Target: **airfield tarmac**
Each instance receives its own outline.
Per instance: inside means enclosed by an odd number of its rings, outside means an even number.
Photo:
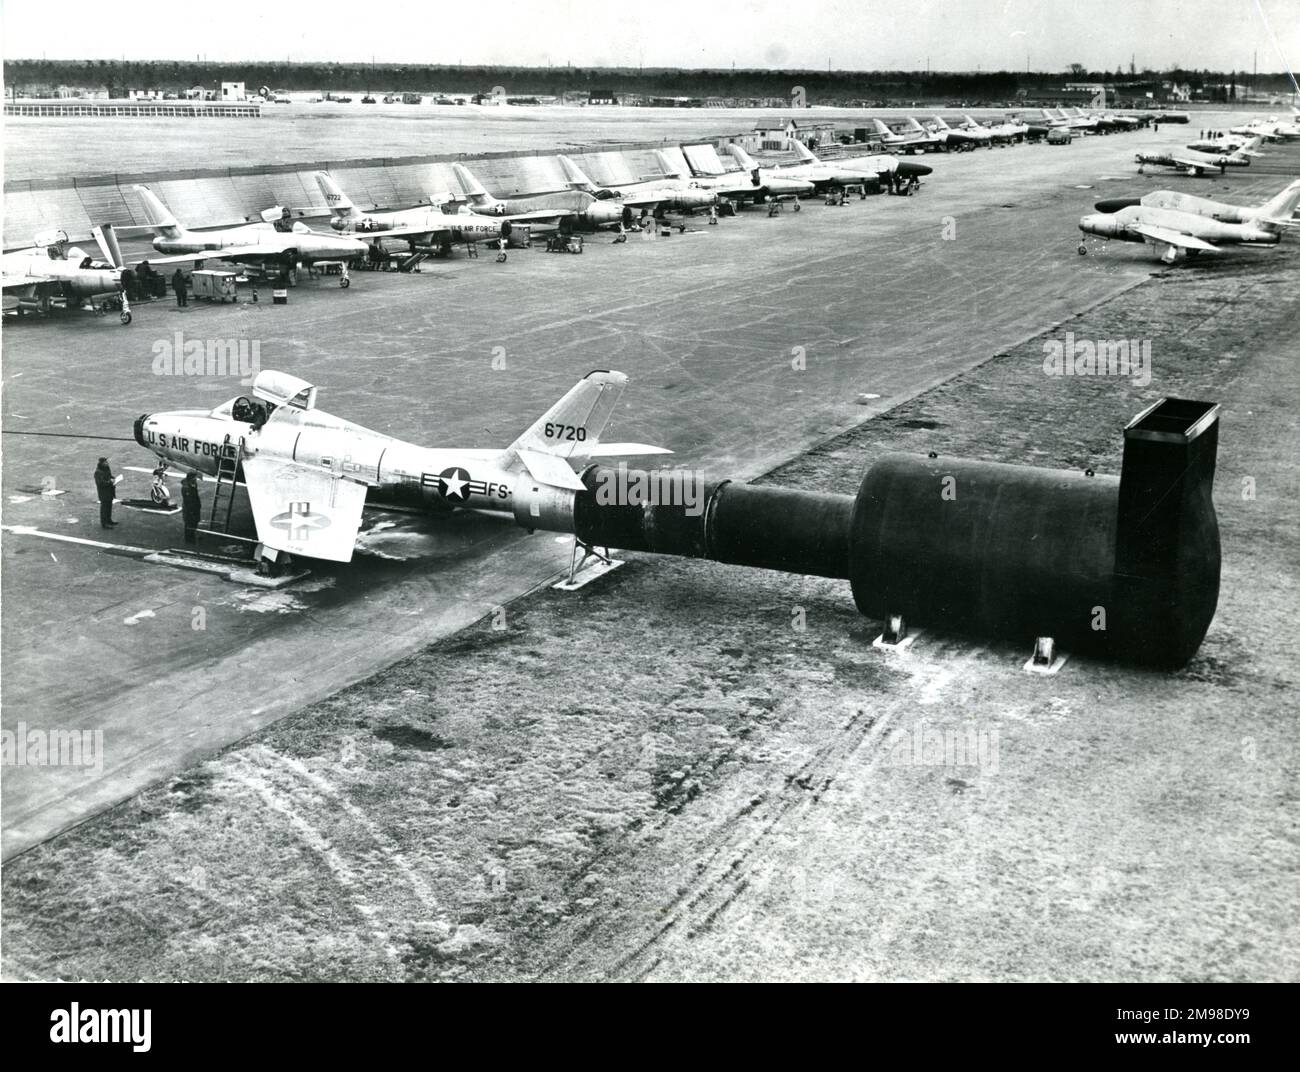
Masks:
[[[1019,676],[1025,654],[948,639],[916,642],[907,661],[883,662],[842,584],[644,557],[574,597],[545,591],[513,604],[567,561],[566,545],[484,519],[449,525],[385,517],[353,568],[317,569],[305,585],[272,594],[29,536],[4,536],[6,722],[105,729],[105,773],[8,767],[4,787],[6,857],[117,801],[131,801],[6,865],[6,972],[38,976],[379,978],[569,976],[1106,977],[1123,948],[1077,948],[1060,930],[1059,905],[1108,927],[1117,895],[1151,918],[1144,894],[1168,900],[1172,932],[1144,935],[1148,970],[1201,971],[1213,946],[1218,977],[1293,977],[1294,961],[1270,955],[1294,923],[1276,901],[1280,874],[1295,861],[1282,842],[1290,746],[1277,713],[1295,592],[1282,550],[1294,551],[1292,496],[1268,500],[1224,567],[1249,599],[1228,585],[1203,655],[1177,679],[1077,662],[1049,682]],[[218,402],[238,392],[234,380],[154,376],[151,345],[172,336],[258,339],[263,367],[282,367],[320,384],[324,408],[422,443],[503,444],[590,367],[617,367],[633,377],[610,435],[666,444],[711,475],[755,476],[876,414],[863,430],[775,479],[852,491],[869,449],[900,446],[1047,465],[1117,466],[1120,426],[1147,402],[1170,392],[1226,402],[1219,498],[1234,448],[1275,485],[1295,479],[1265,447],[1295,448],[1296,427],[1281,405],[1295,379],[1285,359],[1297,299],[1293,250],[1229,253],[1193,270],[1156,271],[1137,246],[1079,258],[1075,221],[1096,199],[1151,188],[1126,161],[1167,132],[942,157],[921,195],[739,218],[660,242],[592,240],[582,258],[520,250],[509,258],[435,262],[418,278],[358,274],[352,290],[304,284],[285,307],[140,307],[131,329],[86,319],[5,327],[5,430],[126,437],[137,412]],[[89,470],[100,451],[122,464],[152,464],[135,444],[7,434],[4,465],[5,522],[97,537]],[[1128,338],[1131,312],[1172,352],[1149,387],[1045,380],[1038,334],[1081,314]],[[926,719],[1003,731],[1000,778],[915,768],[880,780],[883,735]],[[1201,861],[1226,890],[1247,866],[1253,917],[1231,919],[1236,953],[1187,885],[1186,845],[1217,791],[1215,836]],[[1283,185],[1281,154],[1265,172],[1162,183],[1250,202]],[[1003,878],[1044,902],[1042,928],[1008,946],[997,903]],[[96,949],[65,952],[50,936],[92,900],[113,921]],[[114,541],[145,548],[175,545],[180,522],[119,510]],[[1164,825],[1153,845],[1139,840],[1158,788]],[[793,605],[809,605],[816,628],[790,633]],[[1256,743],[1248,767],[1222,761],[1247,736]],[[348,692],[324,698],[416,651],[414,657]],[[951,956],[957,927],[971,935],[968,958]],[[1260,639],[1243,673],[1243,630]],[[65,496],[27,494],[49,476]],[[287,938],[282,897],[300,905]],[[422,648],[485,615],[472,632]]]
[[[761,124],[779,128],[791,117],[790,109],[644,108],[635,107],[370,105],[310,104],[301,99],[289,105],[264,105],[260,119],[139,119],[71,118],[54,120],[14,117],[5,119],[6,179],[38,180],[57,175],[97,175],[105,172],[130,173],[314,161],[485,152],[570,151],[660,140],[669,145],[722,134],[748,132]],[[864,125],[864,116],[897,117],[899,109],[848,109],[816,107],[795,114],[802,125],[832,121],[846,129]],[[1004,109],[969,109],[973,116],[1005,116]],[[111,169],[105,159],[105,137],[112,139]],[[962,109],[936,109],[947,117]],[[919,116],[932,110],[920,108],[912,110]]]

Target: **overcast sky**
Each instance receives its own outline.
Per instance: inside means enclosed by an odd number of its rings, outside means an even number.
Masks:
[[[1090,69],[1127,69],[1131,56],[1142,66],[1251,70],[1256,51],[1260,71],[1279,71],[1300,61],[1300,2],[1296,0],[718,0],[499,0],[474,4],[401,0],[223,3],[199,0],[3,0],[3,54],[10,58],[92,58],[254,60],[279,58],[349,62],[596,65],[900,69],[981,70],[1062,70],[1075,61]]]

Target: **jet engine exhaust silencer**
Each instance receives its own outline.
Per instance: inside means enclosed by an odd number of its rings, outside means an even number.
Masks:
[[[1049,635],[1072,650],[1169,667],[1185,664],[1200,646],[1217,606],[1221,549],[1211,493],[1218,445],[1218,405],[1166,398],[1127,424],[1120,477],[909,454],[886,455],[868,469],[856,497],[732,482],[699,485],[690,496],[610,494],[645,487],[667,475],[592,466],[583,473],[585,492],[559,492],[539,515],[517,501],[516,518],[528,528],[565,529],[591,545],[676,555],[849,580],[856,606],[873,620],[900,613],[909,622],[982,635],[1023,639]]]
[[[1164,399],[1133,419],[1125,429],[1124,461],[1119,478],[990,463],[891,454],[870,468],[860,488],[852,522],[849,575],[856,604],[870,618],[900,613],[907,619],[1000,636],[1051,636],[1073,649],[1168,666],[1183,665],[1198,649],[1217,606],[1221,551],[1211,493],[1217,448],[1217,404]]]

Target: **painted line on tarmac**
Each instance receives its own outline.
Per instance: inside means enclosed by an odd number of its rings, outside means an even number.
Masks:
[[[114,554],[141,559],[157,552],[153,549],[113,543],[40,530],[32,526],[18,525],[2,525],[0,530],[18,535],[29,535],[61,542],[76,544],[97,548]]]

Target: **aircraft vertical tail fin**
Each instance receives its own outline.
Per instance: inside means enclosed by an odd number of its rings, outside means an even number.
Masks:
[[[341,188],[327,172],[319,171],[314,173],[315,180],[331,212],[342,218],[347,218],[355,213],[355,206]]]
[[[466,197],[474,204],[483,204],[493,200],[485,189],[468,169],[459,163],[453,163],[452,168],[453,172]]]
[[[145,186],[135,185],[133,189],[143,205],[145,218],[150,227],[169,237],[180,233],[181,225],[162,201]]]
[[[575,161],[563,154],[559,154],[557,158],[565,175],[566,183],[572,189],[593,194],[597,192],[597,187]]]
[[[758,169],[758,165],[741,146],[735,143],[732,143],[727,146],[727,150],[742,168],[751,174]]]
[[[1294,225],[1292,216],[1300,202],[1300,180],[1296,180],[1287,186],[1283,191],[1259,208],[1259,222],[1265,229],[1276,230],[1283,226]]]
[[[799,160],[804,163],[820,163],[819,159],[808,147],[805,143],[796,138],[793,141],[792,147]]]
[[[584,377],[507,448],[507,453],[527,451],[567,458],[575,454],[581,455],[595,443],[612,415],[627,381],[624,373],[596,370]]]
[[[688,177],[682,171],[679,165],[675,164],[662,150],[655,149],[654,152],[657,162],[666,177],[676,179],[682,179]]]
[[[96,225],[91,232],[106,260],[116,268],[123,268],[125,264],[114,228],[112,224]]]

